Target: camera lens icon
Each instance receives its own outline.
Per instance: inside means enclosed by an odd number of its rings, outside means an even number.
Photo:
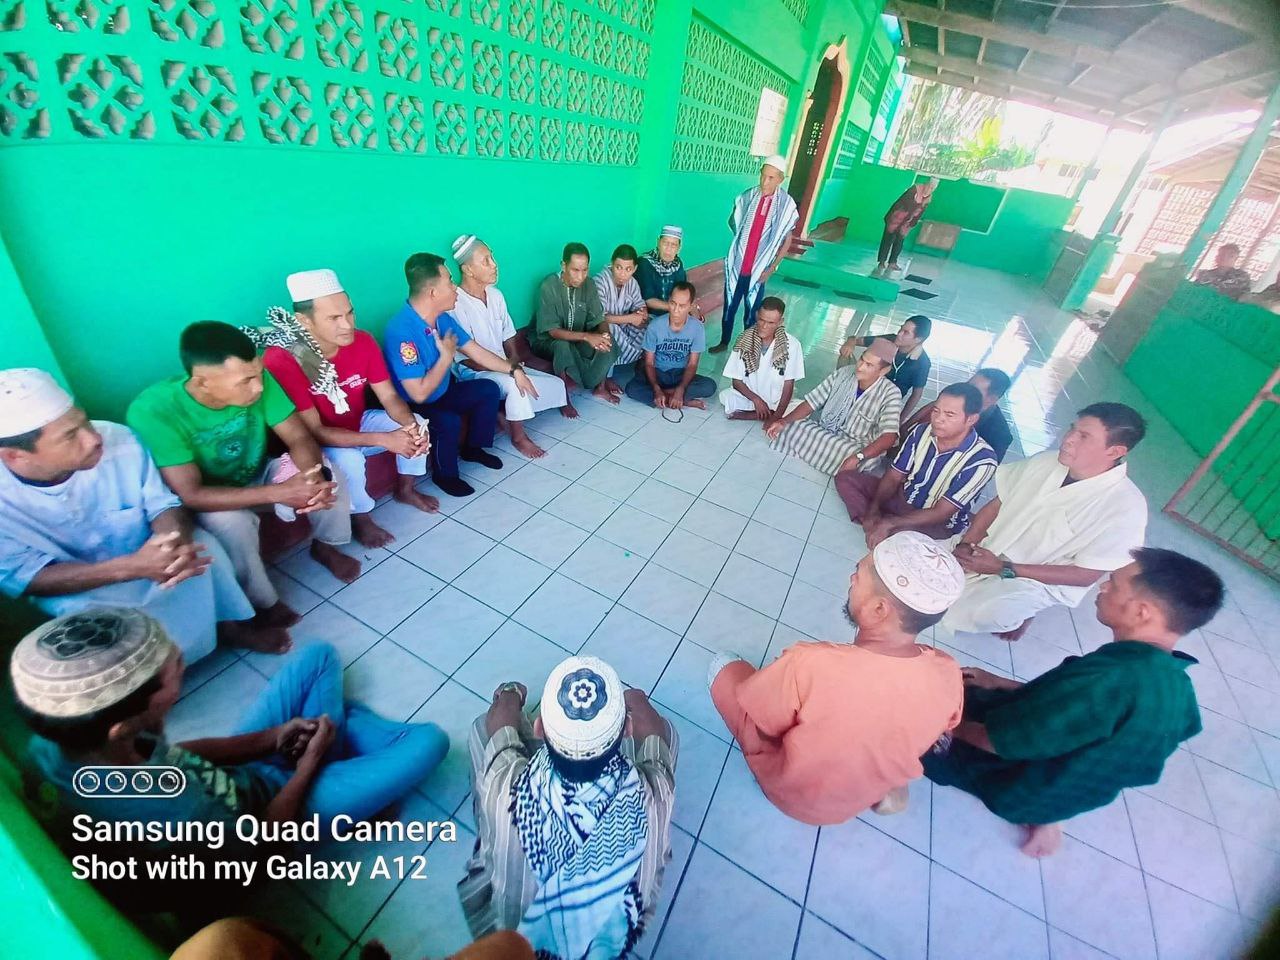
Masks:
[[[178,770],[168,769],[161,772],[157,778],[157,787],[160,793],[167,795],[175,795],[181,792],[185,785],[185,778]]]
[[[98,772],[87,768],[77,771],[73,784],[77,792],[83,795],[91,795],[96,793],[102,788],[102,779]]]
[[[130,784],[134,793],[142,794],[150,792],[154,784],[154,779],[151,774],[145,771],[136,771],[130,779]]]
[[[162,767],[136,765],[138,766],[103,766],[81,767],[71,781],[77,795],[88,798],[119,799],[162,799],[176,796],[182,793],[186,785],[185,773],[179,768],[170,766]]]
[[[103,781],[106,788],[110,793],[116,794],[123,793],[129,784],[129,779],[122,771],[114,770],[107,773]]]

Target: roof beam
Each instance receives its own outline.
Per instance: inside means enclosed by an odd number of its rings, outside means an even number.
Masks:
[[[1276,68],[1275,52],[1269,44],[1259,39],[1190,65],[1174,83],[1161,82],[1153,83],[1131,95],[1132,102],[1147,105],[1188,93],[1198,94],[1220,87],[1227,89],[1267,73]],[[1217,72],[1226,67],[1235,68],[1230,74]]]
[[[1262,2],[1249,2],[1249,0],[1181,0],[1178,5],[1181,9],[1232,27],[1250,35],[1255,35],[1275,14],[1275,10]]]
[[[941,29],[951,29],[1056,56],[1067,60],[1140,76],[1173,81],[1181,71],[1165,62],[1112,51],[1090,44],[1079,43],[1031,30],[1015,27],[968,15],[944,11],[910,0],[889,0],[886,9],[898,16]]]
[[[1258,69],[1254,69],[1228,77],[1223,77],[1189,89],[1166,91],[1162,95],[1158,95],[1147,102],[1133,106],[1120,116],[1127,118],[1148,109],[1170,97],[1178,101],[1185,101],[1209,93],[1220,93],[1228,91],[1234,87],[1268,77],[1280,70],[1278,66],[1269,66]]]

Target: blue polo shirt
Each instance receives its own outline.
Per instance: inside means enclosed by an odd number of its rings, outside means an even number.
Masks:
[[[413,402],[402,386],[403,379],[417,379],[425,376],[441,356],[427,323],[407,301],[386,326],[383,340],[384,354],[396,389],[406,401]],[[441,337],[451,332],[456,336],[459,349],[473,339],[449,312],[438,316],[436,329]],[[447,375],[424,402],[435,403],[448,390],[452,375]]]

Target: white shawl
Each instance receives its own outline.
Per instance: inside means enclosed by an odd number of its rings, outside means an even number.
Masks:
[[[762,273],[773,261],[788,238],[798,219],[798,212],[794,199],[780,186],[775,190],[752,268],[750,289],[747,294],[748,302],[753,302],[761,282]],[[752,222],[761,194],[760,188],[756,186],[740,194],[735,201],[729,223],[735,234],[725,261],[725,285],[731,292],[739,277]]]

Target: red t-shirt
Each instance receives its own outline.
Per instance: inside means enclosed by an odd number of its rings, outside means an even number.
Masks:
[[[285,349],[270,346],[264,353],[264,363],[299,411],[315,407],[324,425],[358,432],[366,405],[365,385],[389,381],[389,374],[379,346],[373,337],[365,331],[357,331],[354,343],[340,349],[331,361],[335,366],[338,385],[347,399],[348,411],[338,414],[332,401],[308,381],[299,364]]]
[[[756,209],[749,232],[746,246],[744,250],[740,275],[750,276],[752,272],[764,228],[774,198],[772,194],[761,197]]]

